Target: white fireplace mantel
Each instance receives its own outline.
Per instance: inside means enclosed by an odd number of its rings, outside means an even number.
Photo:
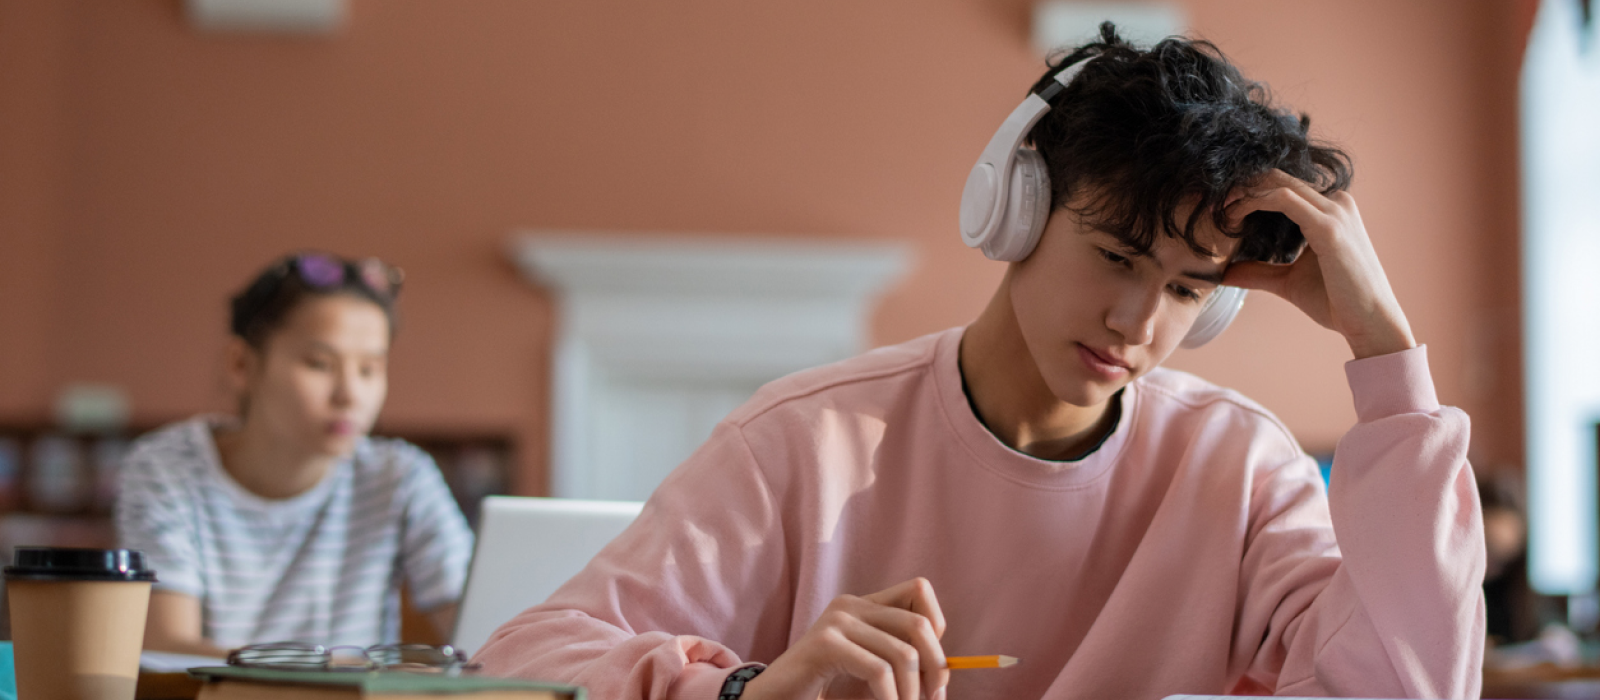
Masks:
[[[764,383],[788,373],[852,356],[868,347],[868,319],[877,295],[906,270],[910,257],[907,246],[895,244],[526,231],[512,236],[511,256],[530,281],[555,293],[560,305],[553,378],[552,493],[560,497],[641,500],[710,434],[711,427]]]

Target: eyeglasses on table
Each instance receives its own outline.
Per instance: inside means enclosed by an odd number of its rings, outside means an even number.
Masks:
[[[369,671],[384,670],[453,674],[477,669],[478,665],[468,663],[465,653],[450,645],[437,646],[421,644],[386,644],[363,647],[352,645],[328,646],[295,642],[277,642],[244,646],[228,653],[227,663],[233,666],[287,670]]]

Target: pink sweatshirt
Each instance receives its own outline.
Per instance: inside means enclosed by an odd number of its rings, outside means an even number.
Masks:
[[[770,662],[807,630],[838,594],[868,594],[920,575],[930,580],[949,624],[941,644],[948,655],[1012,654],[1024,662],[1008,669],[953,672],[950,699],[1155,699],[1174,693],[1274,692],[1287,695],[1476,698],[1485,628],[1481,583],[1485,564],[1479,505],[1467,460],[1468,417],[1437,403],[1423,348],[1347,363],[1359,422],[1338,444],[1330,491],[1283,424],[1250,400],[1184,373],[1158,369],[1127,387],[1120,424],[1097,451],[1076,463],[1043,462],[1005,447],[976,419],[963,393],[957,362],[959,328],[774,381],[720,424],[709,440],[656,490],[635,524],[547,601],[507,622],[475,656],[488,673],[579,683],[597,700],[646,698],[712,700],[731,669],[745,662]]]

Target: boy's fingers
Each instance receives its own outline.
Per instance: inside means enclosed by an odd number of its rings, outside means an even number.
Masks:
[[[920,656],[916,647],[865,620],[858,619],[841,630],[850,642],[881,660],[883,664],[869,664],[869,672],[877,676],[884,676],[884,665],[887,665],[892,693],[890,697],[899,700],[920,700]],[[872,684],[873,678],[862,678]]]
[[[1292,188],[1278,187],[1239,200],[1227,212],[1234,227],[1240,225],[1245,217],[1257,211],[1270,211],[1282,213],[1299,226],[1306,238],[1313,246],[1325,239],[1324,233],[1333,229],[1333,221],[1330,214],[1313,205]]]
[[[932,623],[935,635],[942,638],[946,625],[944,616],[940,608],[931,583],[925,578],[919,577],[901,583],[884,590],[862,597],[878,604],[911,611],[925,617]]]
[[[878,606],[871,610],[865,611],[860,616],[866,623],[895,636],[916,648],[923,660],[924,668],[943,668],[945,659],[942,648],[930,622],[924,616],[905,610],[883,606]]]
[[[942,697],[943,691],[947,688],[950,674],[950,670],[943,668],[935,670],[927,670],[923,671],[923,686],[927,691],[930,698],[937,697]]]
[[[945,656],[939,640],[944,630],[944,619],[931,585],[926,579],[917,578],[902,583],[873,595],[865,596],[862,600],[876,607],[860,611],[860,616],[864,621],[905,641],[916,649],[922,676],[922,689],[931,695],[946,686],[949,676],[945,664]]]
[[[1275,187],[1290,189],[1317,209],[1325,213],[1331,214],[1339,208],[1338,203],[1328,198],[1310,184],[1283,171],[1276,168],[1269,172],[1263,182],[1268,183]]]
[[[847,644],[840,652],[840,663],[844,672],[850,676],[860,679],[865,682],[871,690],[874,700],[902,700],[895,686],[892,668],[883,660],[866,649],[854,644]]]
[[[1290,265],[1274,264],[1250,261],[1233,263],[1228,268],[1222,284],[1230,286],[1262,291],[1275,294],[1279,294],[1290,271]]]
[[[901,640],[916,650],[917,666],[921,673],[921,689],[930,696],[947,685],[949,676],[946,667],[946,658],[932,625],[926,617],[910,611],[886,606],[877,606],[866,612],[860,617],[864,622]]]

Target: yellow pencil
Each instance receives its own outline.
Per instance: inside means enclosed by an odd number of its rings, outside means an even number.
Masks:
[[[1017,664],[1020,660],[1014,657],[1001,655],[992,655],[988,656],[963,656],[947,657],[947,669],[953,669],[1005,668]]]

